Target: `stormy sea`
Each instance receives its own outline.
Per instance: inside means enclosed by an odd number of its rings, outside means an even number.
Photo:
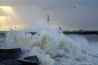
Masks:
[[[40,64],[38,65],[98,65],[98,46],[97,48],[98,44],[98,35],[80,35],[76,34],[78,35],[72,34],[64,34],[60,31],[59,31],[53,29],[49,30],[46,30],[40,31],[34,34],[31,34],[27,32],[22,31],[18,31],[12,30],[8,31],[4,37],[0,37],[0,49],[6,49],[21,48],[22,52],[22,54],[21,52],[17,59],[22,59],[26,57],[32,56],[36,56],[40,62]],[[9,55],[12,56],[12,54]]]

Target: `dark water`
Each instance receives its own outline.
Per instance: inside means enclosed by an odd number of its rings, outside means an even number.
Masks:
[[[93,42],[98,42],[98,35],[84,35],[88,41]]]

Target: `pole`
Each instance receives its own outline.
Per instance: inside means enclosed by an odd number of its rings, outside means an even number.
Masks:
[[[47,21],[49,26],[50,17],[48,13],[47,17]]]

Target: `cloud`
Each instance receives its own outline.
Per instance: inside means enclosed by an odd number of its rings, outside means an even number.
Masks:
[[[52,25],[54,24],[63,27],[63,29],[69,29],[67,30],[74,29],[89,29],[94,30],[94,29],[98,30],[97,27],[98,29],[98,0],[0,0],[0,4],[3,5],[1,4],[9,5],[15,7],[15,11],[19,17],[25,24],[28,24],[28,27],[33,27],[37,25],[38,24],[39,26],[40,21],[45,21],[46,19],[46,14],[49,13],[50,15],[51,21],[50,21]],[[75,7],[77,8],[74,8]]]
[[[52,10],[57,9],[65,8],[68,7],[66,8],[70,7],[74,6],[74,5],[88,7],[97,7],[98,5],[98,0],[32,0],[33,3],[37,6],[44,9],[49,10],[50,10],[54,9]]]
[[[89,29],[93,30],[98,28],[98,13],[97,15],[98,11],[98,0],[39,0],[41,1],[37,0],[36,1],[34,0],[35,5],[40,8],[42,8],[47,14],[47,12],[51,14],[50,15],[51,17],[55,17],[55,21],[59,22],[60,24],[61,22],[61,26],[66,29]],[[75,6],[77,8],[72,8]]]

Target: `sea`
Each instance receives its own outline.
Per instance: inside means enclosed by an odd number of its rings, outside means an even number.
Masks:
[[[78,35],[72,34],[64,34],[60,31],[55,30],[51,30],[49,31],[45,30],[38,32],[37,33],[33,35],[29,33],[23,31],[19,31],[11,30],[6,33],[6,36],[2,37],[0,37],[0,48],[21,48],[24,53],[21,54],[20,59],[21,59],[28,56],[32,56],[36,55],[41,62],[41,65],[98,65],[98,35],[82,35],[76,34]]]

